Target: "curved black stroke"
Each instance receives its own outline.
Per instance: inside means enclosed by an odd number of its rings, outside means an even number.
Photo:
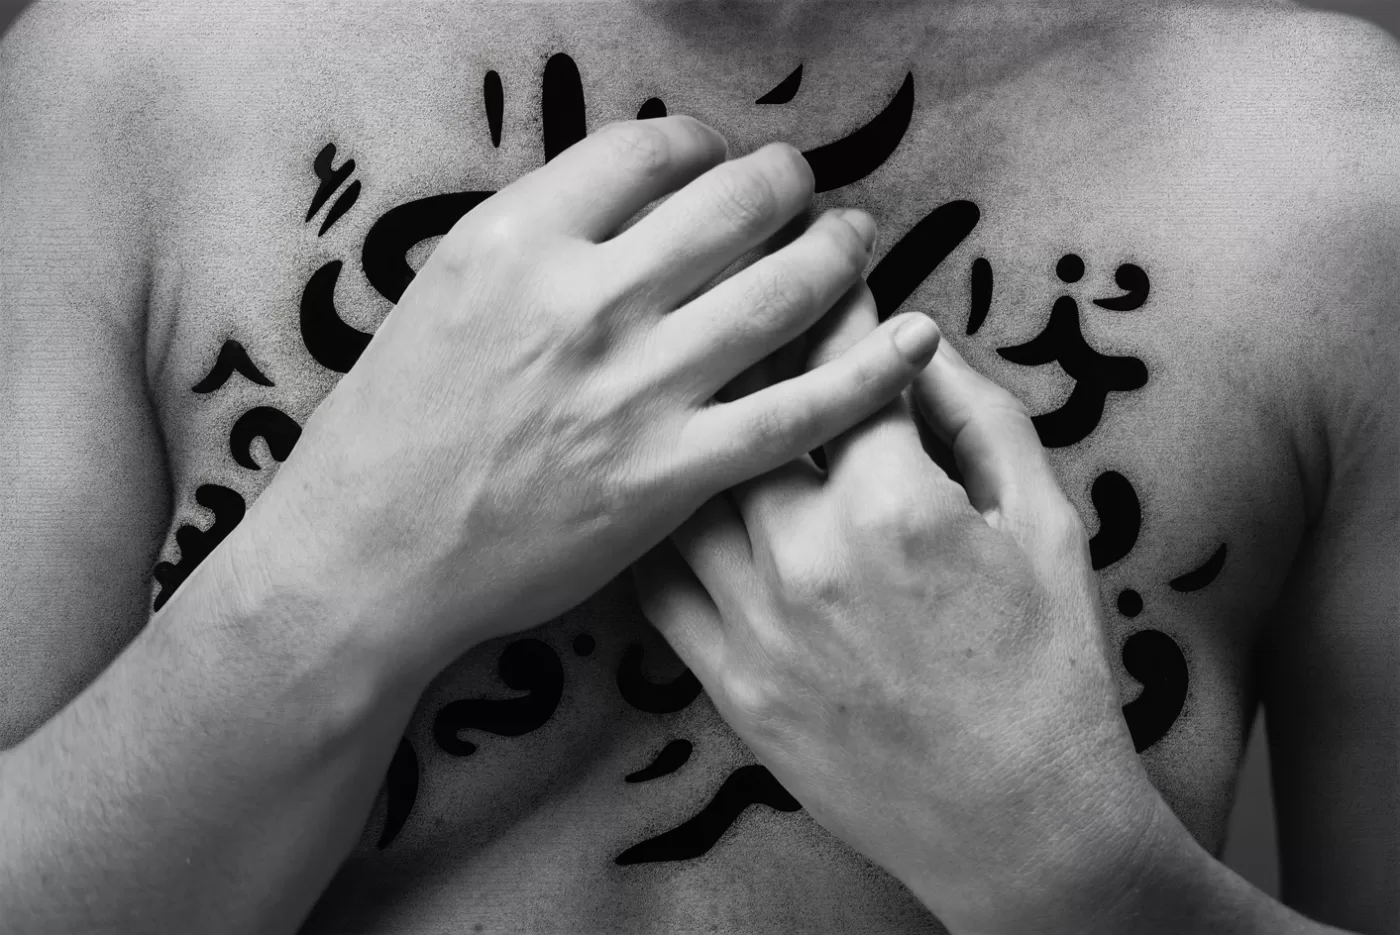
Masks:
[[[251,444],[256,437],[264,437],[273,458],[280,463],[286,459],[299,439],[302,429],[290,416],[274,407],[260,406],[246,412],[235,422],[230,435],[230,451],[235,461],[243,467],[252,470],[260,470],[261,466],[251,456]]]
[[[242,496],[228,488],[212,484],[199,485],[194,494],[195,502],[214,513],[214,522],[206,532],[193,525],[181,525],[174,535],[181,555],[177,563],[161,562],[153,568],[153,576],[160,588],[154,600],[153,610],[158,611],[186,578],[242,520],[246,511],[246,504]]]
[[[585,106],[580,74],[574,60],[565,53],[555,53],[546,63],[543,75],[542,96],[543,138],[546,162],[585,137],[586,131]]]
[[[509,699],[468,699],[448,703],[438,713],[434,722],[434,736],[439,748],[452,755],[465,757],[475,752],[477,745],[459,738],[459,731],[476,730],[503,736],[520,736],[542,727],[552,716],[562,696],[564,671],[558,654],[545,643],[534,639],[522,639],[510,643],[503,651],[498,664],[499,677],[511,689],[529,693],[521,697]]]
[[[648,713],[661,714],[675,713],[685,708],[697,698],[701,691],[701,683],[689,669],[669,683],[655,683],[648,680],[642,671],[643,648],[642,644],[632,644],[625,652],[617,674],[617,686],[624,700],[634,708]]]
[[[987,259],[979,257],[974,261],[971,272],[971,301],[970,312],[966,328],[966,335],[975,335],[985,321],[990,310],[994,287],[993,268]]]
[[[407,253],[419,243],[432,237],[446,234],[463,216],[494,193],[489,191],[464,191],[431,196],[401,204],[389,210],[374,223],[367,234],[362,248],[361,259],[363,270],[372,287],[391,303],[397,304],[417,273],[407,261]]]
[[[1189,678],[1185,657],[1174,640],[1160,631],[1144,630],[1134,634],[1126,641],[1121,655],[1127,672],[1144,686],[1137,698],[1121,707],[1137,751],[1141,753],[1155,744],[1168,732],[1179,716],[1184,706]]]
[[[1150,293],[1150,282],[1145,270],[1133,264],[1124,264],[1118,268],[1115,274],[1115,281],[1119,288],[1126,290],[1124,295],[1113,298],[1094,300],[1094,304],[1104,309],[1115,311],[1131,311],[1142,307],[1146,302]]]
[[[980,220],[980,209],[972,201],[958,200],[937,207],[922,219],[892,247],[866,279],[876,301],[880,321],[889,318],[918,287],[971,232]]]
[[[1102,417],[1108,394],[1112,392],[1136,390],[1147,384],[1148,372],[1142,361],[1131,357],[1113,357],[1101,354],[1090,347],[1082,335],[1078,305],[1072,297],[1061,297],[1054,305],[1048,324],[1041,334],[1021,345],[997,349],[999,355],[1010,362],[1030,366],[1037,366],[1057,361],[1068,375],[1077,381],[1069,399],[1058,409],[1032,418],[1043,445],[1049,448],[1064,447],[1078,443],[1094,431]]]
[[[1211,584],[1221,572],[1225,563],[1227,550],[1226,545],[1222,543],[1219,547],[1203,565],[1170,581],[1169,586],[1174,590],[1180,592],[1191,592],[1199,590]]]
[[[233,340],[226,340],[222,346],[215,363],[209,373],[192,388],[193,392],[201,394],[211,393],[221,388],[234,373],[239,373],[252,382],[261,386],[270,387],[276,385],[261,372],[251,360],[240,342]]]
[[[1126,557],[1136,543],[1141,528],[1141,510],[1139,498],[1130,482],[1122,475],[1113,471],[1106,471],[1098,476],[1091,487],[1091,500],[1099,521],[1099,530],[1090,540],[1091,563],[1094,570],[1100,570]]]
[[[376,846],[379,851],[387,848],[395,839],[407,821],[417,797],[420,778],[420,769],[417,755],[410,741],[406,737],[401,740],[391,761],[385,779],[386,801],[386,815],[385,822]]]
[[[782,812],[798,811],[802,806],[777,781],[766,768],[756,764],[739,768],[728,776],[712,800],[696,815],[676,828],[630,847],[615,859],[615,863],[622,866],[646,863],[694,859],[704,855],[715,845],[743,811],[752,805],[764,805]]]
[[[801,84],[803,69],[803,65],[799,64],[796,69],[792,72],[773,88],[754,102],[759,105],[771,105],[788,103],[794,98]]]
[[[329,210],[318,232],[318,237],[322,236],[357,202],[362,187],[359,180],[355,180],[346,189]]]
[[[338,168],[333,168],[333,160],[336,153],[336,146],[329,142],[317,155],[313,162],[313,170],[317,177],[321,180],[305,218],[305,222],[309,222],[337,189],[348,179],[355,169],[354,159],[348,159]]]
[[[912,117],[914,105],[914,85],[912,71],[886,107],[869,122],[846,137],[804,152],[815,178],[815,192],[823,192],[851,184],[869,175],[889,158],[902,140]]]
[[[630,784],[646,782],[672,774],[683,766],[688,760],[693,750],[693,745],[689,740],[679,739],[670,742],[661,750],[649,765],[626,776],[624,781]]]
[[[340,317],[335,305],[335,289],[342,266],[341,260],[334,260],[325,264],[313,274],[304,289],[300,309],[300,328],[304,345],[315,360],[326,368],[339,373],[348,373],[373,336],[347,325]]]
[[[494,70],[489,70],[485,73],[483,88],[483,98],[488,121],[488,125],[493,147],[499,147],[501,141],[504,106],[503,84],[499,74]]]
[[[667,116],[667,109],[663,101],[655,96],[645,101],[641,106],[637,115],[637,119],[653,119]]]

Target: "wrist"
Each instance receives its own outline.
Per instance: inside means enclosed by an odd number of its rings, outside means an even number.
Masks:
[[[192,650],[211,657],[250,691],[265,692],[269,700],[319,724],[329,736],[352,735],[400,708],[405,719],[434,673],[424,674],[402,647],[386,646],[389,629],[352,590],[339,585],[296,541],[275,536],[281,531],[261,528],[251,513],[197,569],[152,624],[167,628],[174,639],[198,643]]]
[[[1101,826],[1099,851],[1110,860],[1086,859],[1082,871],[1061,876],[1060,890],[1036,913],[1037,923],[1028,926],[1025,922],[985,930],[991,935],[1038,932],[1048,935],[1179,935],[1183,932],[1231,932],[1240,935],[1279,935],[1290,932],[1313,931],[1300,916],[1258,891],[1202,848],[1153,788],[1141,795],[1138,812],[1143,821],[1122,820]]]
[[[1153,786],[1136,757],[1084,755],[1073,756],[1055,780],[1038,783],[1028,797],[1008,804],[997,818],[1004,830],[991,839],[977,862],[982,868],[964,882],[923,880],[917,875],[897,874],[951,930],[964,935],[1086,935],[1120,931],[1112,926],[1120,913],[1132,913],[1139,886],[1166,851],[1181,848],[1178,832],[1195,845]]]

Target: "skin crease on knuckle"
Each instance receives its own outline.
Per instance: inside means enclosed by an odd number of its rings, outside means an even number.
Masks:
[[[728,163],[718,169],[709,180],[718,214],[729,227],[741,233],[764,228],[782,204],[779,193],[782,189],[781,163],[776,166],[769,147],[747,158]]]
[[[608,158],[615,160],[632,176],[640,180],[651,180],[661,175],[670,168],[674,160],[673,144],[670,137],[666,132],[644,122],[629,121],[609,124],[602,136],[608,143]]]

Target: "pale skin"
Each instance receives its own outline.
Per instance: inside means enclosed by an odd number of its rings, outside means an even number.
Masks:
[[[780,143],[729,162],[723,137],[691,118],[607,127],[497,195],[450,233],[368,348],[363,363],[320,406],[299,449],[247,518],[104,673],[64,710],[0,758],[0,887],[7,931],[294,932],[353,842],[342,815],[367,811],[413,703],[446,660],[495,635],[536,625],[605,584],[718,491],[789,460],[857,422],[903,389],[934,353],[938,330],[918,314],[892,321],[830,366],[731,403],[706,402],[738,373],[797,336],[856,282],[867,260],[875,225],[860,213],[827,212],[787,245],[687,302],[700,286],[798,216],[811,199],[812,174],[798,152]],[[487,384],[502,406],[462,419],[463,400],[484,397]],[[674,197],[621,234],[619,228],[648,203],[673,192]],[[462,367],[469,352],[492,366]]]
[[[316,414],[297,450],[245,522],[103,675],[0,760],[0,837],[4,904],[18,930],[291,931],[335,868],[378,783],[414,698],[441,662],[485,638],[550,617],[638,557],[705,503],[675,537],[682,554],[647,595],[652,614],[744,739],[827,827],[881,863],[959,931],[1079,931],[1183,930],[1326,932],[1247,887],[1186,837],[1144,778],[1106,685],[1079,528],[1047,472],[1018,406],[960,365],[946,342],[922,375],[874,325],[858,276],[869,249],[857,245],[869,219],[822,217],[791,252],[725,284],[758,300],[780,275],[819,285],[758,334],[737,332],[753,315],[720,298],[682,303],[704,279],[684,250],[714,250],[710,274],[796,216],[807,200],[799,161],[780,148],[756,164],[789,184],[744,233],[690,209],[647,216],[630,239],[609,236],[660,190],[672,191],[723,157],[710,143],[684,157],[665,183],[634,178],[613,188],[566,162],[456,232],[403,301],[418,314],[391,316],[363,360]],[[1292,612],[1307,616],[1280,654],[1277,679],[1316,656],[1337,619],[1368,620],[1394,611],[1367,597],[1365,555],[1394,540],[1372,478],[1386,454],[1342,445]],[[1330,734],[1326,711],[1364,680],[1291,680],[1276,722],[1296,788],[1332,788],[1335,800],[1384,809],[1384,791],[1352,789],[1303,738]],[[738,371],[813,324],[836,302],[838,326],[818,360],[861,339],[821,380],[785,383],[730,410],[722,428],[704,400]],[[920,456],[907,415],[894,409],[834,442],[829,477],[793,458],[855,423],[911,381],[925,418],[964,454],[965,495]],[[1347,807],[1306,796],[1291,827],[1335,867],[1381,865],[1386,855],[1344,842]],[[393,439],[398,457],[353,480],[355,497],[322,480],[356,441],[351,434]],[[990,756],[1002,778],[978,803],[944,795],[896,828],[879,823],[880,802],[925,800],[932,779],[952,790],[985,787]],[[391,556],[374,545],[388,522],[405,533],[441,523],[444,510],[463,517],[460,534]],[[916,751],[980,725],[996,742],[921,772]],[[1018,716],[1053,699],[1044,719],[1099,754],[1040,756],[1044,735]],[[500,320],[475,319],[458,277],[482,269]],[[474,384],[440,378],[461,346],[495,366]],[[988,589],[1036,613],[950,617],[947,606],[985,606]],[[775,646],[763,671],[716,663],[728,648]],[[470,461],[438,458],[444,424],[471,438]],[[843,726],[861,720],[898,726],[855,751]],[[805,699],[851,697],[863,701],[814,725]],[[757,448],[743,426],[807,427]],[[790,466],[735,491],[731,513],[711,495],[784,462]],[[98,189],[71,192],[73,217],[103,210]],[[665,331],[658,310],[690,309],[693,332]],[[42,497],[7,503],[7,514],[38,524]],[[1014,852],[983,851],[970,871],[974,843],[1021,840]],[[937,665],[936,695],[902,690]],[[524,309],[558,342],[512,327]],[[987,652],[987,633],[1006,633],[1014,652]],[[884,563],[869,560],[893,539],[909,546]],[[951,645],[984,661],[974,681]],[[115,385],[140,384],[120,365],[104,371]],[[1008,801],[1045,802],[1027,822]],[[580,271],[593,274],[597,293],[577,293]],[[948,560],[976,541],[982,561]],[[1064,850],[1036,846],[1065,827]],[[955,807],[974,816],[960,831],[948,814]],[[512,384],[535,409],[510,406]],[[510,478],[508,486],[480,487],[484,476]],[[568,276],[567,302],[548,288]],[[76,459],[55,440],[53,462]],[[851,790],[882,784],[875,801]],[[434,569],[481,570],[467,580]],[[443,416],[469,409],[469,426]],[[1368,931],[1392,924],[1375,911]],[[842,635],[861,634],[854,656]],[[425,368],[421,347],[441,353]]]
[[[1087,538],[1077,515],[1060,492],[1024,405],[970,368],[946,342],[914,383],[913,397],[926,424],[954,456],[964,483],[956,483],[927,456],[908,408],[900,402],[826,446],[826,471],[805,458],[711,500],[635,570],[645,611],[701,680],[726,720],[821,823],[902,879],[955,933],[1341,932],[1291,911],[1246,883],[1198,845],[1157,794],[1135,755],[1107,668]],[[849,303],[813,353],[814,363],[829,359],[876,324],[868,292]]]

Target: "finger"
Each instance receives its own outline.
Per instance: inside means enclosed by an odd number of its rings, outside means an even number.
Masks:
[[[783,143],[772,143],[746,156],[716,165],[603,246],[609,263],[627,281],[641,284],[647,302],[669,310],[688,297],[746,252],[767,241],[806,210],[812,198],[814,181],[809,164],[794,147]]]
[[[754,479],[741,483],[731,489],[730,495],[746,530],[752,552],[772,554],[773,543],[783,542],[797,536],[806,513],[803,507],[824,485],[823,472],[809,459],[804,458],[788,462]]]
[[[857,282],[869,260],[872,239],[839,212],[828,212],[817,219],[800,237],[769,256],[744,269],[655,324],[655,346],[668,356],[662,364],[671,373],[683,374],[700,399],[707,399],[752,365],[774,353],[810,328]],[[873,221],[865,229],[873,231]]]
[[[673,544],[667,539],[632,566],[631,573],[642,613],[689,668],[698,674],[717,671],[722,653],[723,639],[722,619],[719,611],[692,570],[682,558]]]
[[[503,224],[520,231],[548,230],[597,241],[611,236],[630,218],[653,201],[685,186],[726,159],[727,143],[718,132],[691,117],[679,115],[640,121],[622,121],[605,126],[567,149],[552,160],[503,189],[471,214],[479,223],[483,209],[493,224]]]
[[[924,315],[901,315],[884,323],[841,356],[823,366],[734,401],[710,405],[693,415],[680,457],[694,467],[705,482],[722,490],[796,459],[859,422],[898,395],[926,365],[938,342],[937,328]]]
[[[846,475],[857,475],[860,483],[869,483],[921,465],[926,459],[920,446],[917,430],[902,397],[897,397],[871,416],[830,441],[824,448],[826,470],[839,484]],[[878,323],[877,307],[871,290],[863,282],[844,303],[823,321],[823,330],[815,336],[808,363],[809,368],[820,367],[840,356],[874,330]]]
[[[722,492],[711,498],[673,532],[671,539],[680,555],[710,596],[711,600],[723,611],[734,608],[751,583],[753,562],[751,546],[746,527],[727,493]]]
[[[1064,499],[1033,424],[1023,405],[1009,392],[970,367],[950,344],[944,342],[926,369],[914,381],[914,397],[931,431],[952,450],[971,504],[982,513],[1024,518],[1048,497],[1058,505]]]

